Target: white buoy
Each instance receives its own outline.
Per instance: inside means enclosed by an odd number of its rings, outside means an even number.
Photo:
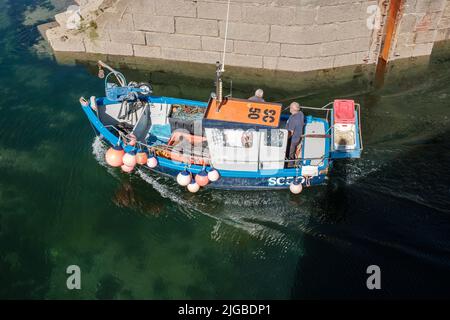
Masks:
[[[184,186],[188,186],[190,183],[192,179],[191,174],[187,171],[186,170],[181,172],[177,175],[177,181],[179,185]]]
[[[220,179],[220,175],[218,171],[216,169],[212,169],[212,170],[208,172],[208,177],[211,182],[214,182]]]
[[[134,167],[136,164],[136,153],[132,151],[133,152],[126,152],[123,156],[123,164],[130,167]]]
[[[147,166],[150,168],[154,168],[158,166],[158,161],[156,157],[152,156],[150,156],[147,161]]]
[[[301,182],[297,180],[294,180],[290,185],[290,191],[294,194],[299,194],[301,193],[303,188]]]
[[[187,185],[187,189],[192,193],[195,193],[199,191],[200,187],[195,180],[193,180]]]

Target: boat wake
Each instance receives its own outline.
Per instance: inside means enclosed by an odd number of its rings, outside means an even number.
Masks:
[[[301,234],[319,238],[329,242],[334,240],[316,232],[310,219],[325,221],[331,220],[321,210],[323,203],[327,198],[326,187],[316,187],[312,190],[307,188],[300,198],[285,191],[248,191],[244,192],[228,190],[218,190],[205,189],[196,194],[191,194],[181,187],[171,178],[155,174],[139,167],[134,174],[152,187],[160,196],[173,202],[184,216],[192,220],[198,219],[202,216],[206,216],[216,221],[211,231],[211,239],[217,241],[231,241],[237,243],[245,240],[245,234],[260,240],[266,246],[277,246],[281,255],[293,251],[302,252]],[[92,153],[99,164],[107,169],[109,173],[117,179],[121,180],[120,170],[112,168],[105,163],[104,156],[109,147],[97,136],[92,143]],[[355,166],[350,169],[354,172],[348,182],[352,183],[369,171],[365,168]],[[372,171],[377,169],[370,168],[370,161],[366,165]],[[126,181],[132,185],[138,181]],[[141,203],[147,200],[142,198]]]
[[[179,210],[191,219],[196,219],[199,214],[217,220],[211,232],[211,239],[218,241],[232,241],[239,242],[242,238],[237,230],[243,231],[247,234],[262,241],[265,246],[275,246],[283,248],[281,253],[302,248],[298,242],[298,233],[302,227],[307,225],[308,216],[296,207],[286,206],[283,193],[266,192],[262,196],[260,192],[250,192],[240,193],[232,191],[224,191],[204,190],[200,193],[194,195],[187,193],[182,189],[171,179],[155,175],[139,169],[136,173],[149,184],[163,197],[169,199],[177,204]],[[284,204],[284,208],[280,206]],[[292,215],[293,211],[296,215]]]

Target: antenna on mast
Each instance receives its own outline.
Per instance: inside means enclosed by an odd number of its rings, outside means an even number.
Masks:
[[[221,72],[224,72],[225,70],[225,63],[226,47],[228,31],[229,17],[230,8],[230,4],[231,0],[228,0],[227,11],[226,21],[225,32],[224,44],[222,60],[222,65]]]
[[[219,108],[223,100],[223,85],[222,76],[225,71],[225,64],[226,48],[228,32],[229,15],[230,9],[230,4],[231,0],[228,0],[227,11],[226,21],[225,32],[224,43],[222,59],[222,63],[221,64],[218,60],[216,63],[216,102],[217,108]]]

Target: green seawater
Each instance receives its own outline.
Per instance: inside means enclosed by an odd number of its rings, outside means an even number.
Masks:
[[[206,190],[194,195],[188,193],[171,180],[142,172],[127,175],[105,166],[103,159],[105,147],[95,135],[78,103],[79,96],[103,95],[103,82],[96,77],[94,63],[77,58],[73,64],[64,64],[54,58],[35,26],[49,20],[55,12],[63,11],[70,1],[46,0],[0,0],[0,299],[214,299],[218,298],[261,299],[449,296],[450,264],[450,101],[450,51],[444,46],[428,60],[421,59],[390,65],[384,87],[375,89],[373,72],[352,68],[348,76],[341,79],[326,72],[296,80],[279,73],[266,73],[260,76],[240,74],[233,83],[233,96],[245,98],[252,95],[255,88],[263,86],[269,100],[289,100],[299,96],[303,105],[321,106],[336,98],[351,98],[361,102],[364,145],[362,159],[337,162],[327,186],[307,189],[298,197],[286,191],[243,192]],[[139,68],[120,61],[115,64],[131,80],[151,80],[156,94],[205,101],[213,89],[214,73],[204,73],[156,65]],[[383,273],[383,291],[374,292],[366,289],[366,267],[372,264],[380,265]],[[81,270],[81,290],[67,290],[66,267],[77,264]],[[226,76],[233,78],[233,68]]]

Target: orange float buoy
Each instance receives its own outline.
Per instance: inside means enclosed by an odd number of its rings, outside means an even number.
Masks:
[[[107,164],[113,167],[118,167],[122,165],[123,163],[124,150],[123,149],[120,145],[116,145],[108,149],[108,150],[105,155],[105,159],[107,163]]]
[[[128,166],[124,164],[124,165],[121,166],[122,171],[126,173],[130,173],[134,170],[134,166]]]
[[[137,154],[136,155],[136,161],[138,164],[143,165],[147,164],[148,157],[146,152],[142,150],[138,150]]]
[[[200,187],[202,187],[206,186],[209,182],[208,173],[206,171],[202,170],[202,171],[198,173],[195,177],[195,180]]]
[[[133,151],[129,151],[131,152],[126,152],[123,156],[123,164],[130,167],[134,167],[135,166],[137,161],[136,160],[136,153]]]

